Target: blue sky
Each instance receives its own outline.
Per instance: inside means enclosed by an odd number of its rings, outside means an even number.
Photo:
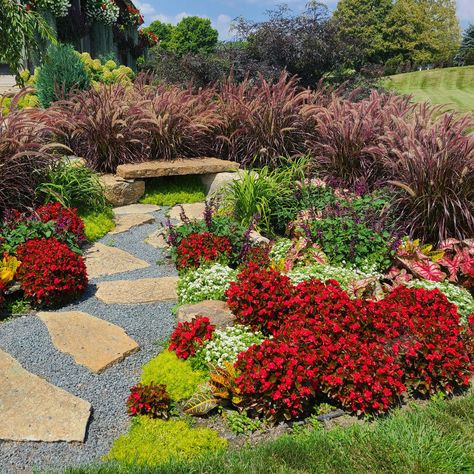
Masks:
[[[304,8],[307,0],[199,0],[134,0],[134,4],[145,14],[146,24],[156,19],[172,23],[175,23],[185,16],[194,15],[210,18],[214,26],[219,30],[221,40],[230,38],[229,27],[234,18],[241,16],[251,19],[260,19],[264,17],[265,11],[285,2],[296,10]],[[457,0],[459,18],[463,27],[474,21],[474,0]],[[331,8],[335,7],[337,0],[322,0]]]

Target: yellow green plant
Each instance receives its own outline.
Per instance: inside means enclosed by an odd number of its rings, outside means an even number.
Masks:
[[[16,257],[6,255],[0,262],[0,279],[4,284],[8,284],[14,279],[16,272],[18,268],[21,263]]]

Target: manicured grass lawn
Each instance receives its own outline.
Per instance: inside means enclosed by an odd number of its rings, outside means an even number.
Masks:
[[[452,109],[462,112],[474,112],[474,66],[467,66],[465,67],[458,67],[415,72],[396,75],[384,79],[383,84],[387,89],[395,91],[402,94],[408,94],[413,95],[416,101],[429,101],[434,104],[449,104]]]
[[[291,436],[284,436],[277,440],[251,448],[232,450],[188,463],[171,463],[160,467],[146,469],[139,466],[128,466],[122,470],[114,465],[72,469],[66,472],[73,474],[88,473],[111,474],[115,472],[179,474],[185,473],[220,474],[260,474],[275,473],[282,474],[311,473],[352,474],[409,473],[421,474],[474,472],[474,393],[451,401],[430,402],[425,408],[414,407],[402,412],[397,412],[384,420],[362,426],[356,425],[346,429],[336,428],[330,431],[318,430]]]

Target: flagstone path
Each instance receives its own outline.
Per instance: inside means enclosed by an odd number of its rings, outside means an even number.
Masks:
[[[44,470],[91,464],[107,453],[113,440],[128,429],[130,421],[126,413],[126,401],[131,386],[139,381],[142,366],[162,349],[155,343],[168,339],[176,323],[172,310],[176,302],[177,277],[174,267],[166,254],[166,244],[160,234],[158,223],[164,222],[167,210],[148,205],[134,205],[116,209],[117,228],[86,251],[85,256],[90,278],[89,288],[80,300],[60,310],[27,315],[0,324],[0,472],[31,472],[35,469]],[[193,216],[200,215],[203,204],[189,208]],[[179,218],[180,208],[171,210],[174,218]]]

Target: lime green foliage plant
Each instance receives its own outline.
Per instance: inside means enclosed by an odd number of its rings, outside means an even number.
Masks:
[[[135,78],[135,74],[131,68],[126,66],[117,64],[112,58],[102,62],[100,59],[92,59],[89,53],[86,52],[78,54],[84,66],[92,85],[96,86],[99,84],[114,84],[119,83],[124,85],[132,83]]]
[[[162,465],[171,460],[179,460],[194,459],[225,449],[227,445],[227,441],[219,437],[216,431],[206,428],[191,428],[185,421],[179,420],[164,421],[159,419],[153,419],[146,417],[137,417],[128,434],[122,436],[115,441],[106,459],[128,465],[153,467]]]
[[[21,110],[21,109],[38,107],[39,104],[37,96],[28,92],[27,94],[21,95],[17,101],[15,108]],[[14,99],[10,97],[0,97],[0,113],[5,116],[9,114],[12,107],[12,103]]]
[[[39,102],[41,106],[47,108],[53,101],[66,98],[72,90],[86,90],[90,88],[91,83],[83,63],[70,45],[59,44],[57,45],[51,45],[48,49],[47,56],[43,64],[37,73],[36,86]]]
[[[82,164],[66,158],[53,166],[49,172],[47,182],[40,184],[38,191],[44,195],[46,202],[60,202],[63,206],[89,212],[102,211],[107,208],[107,202],[105,197],[104,188],[97,173]]]
[[[101,211],[85,211],[79,214],[84,223],[86,237],[89,242],[93,242],[98,240],[116,227],[113,218],[113,212],[109,207]]]
[[[196,176],[185,176],[181,177],[170,177],[147,180],[145,194],[139,202],[146,204],[169,206],[173,206],[177,204],[193,203],[205,201],[206,195],[204,186],[201,182],[200,178]]]
[[[190,398],[196,391],[199,385],[207,381],[208,376],[205,371],[197,370],[193,369],[189,360],[183,360],[178,358],[174,352],[164,351],[146,364],[143,368],[141,379],[141,384],[148,384],[152,383],[165,385],[170,396],[175,401],[180,401]]]
[[[429,290],[437,289],[445,295],[450,302],[456,305],[463,324],[466,324],[468,315],[474,314],[474,299],[468,290],[461,286],[446,282],[431,282],[433,281],[414,279],[405,284],[409,287],[422,288]]]

